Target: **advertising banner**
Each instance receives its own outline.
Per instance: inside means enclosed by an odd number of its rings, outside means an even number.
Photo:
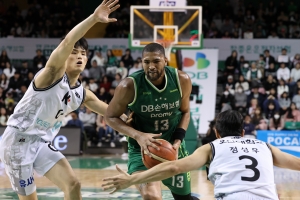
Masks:
[[[300,132],[298,131],[257,131],[257,139],[261,140],[270,144],[274,146],[287,153],[291,154],[295,156],[300,157]]]
[[[81,137],[80,128],[69,128],[63,127],[65,128],[61,128],[59,132],[52,142],[52,146],[61,152],[62,154],[67,155],[79,155],[80,153],[80,141]],[[5,130],[5,127],[0,127],[0,139]]]
[[[190,76],[193,86],[192,95],[190,99],[190,104],[191,114],[196,128],[200,134],[206,133],[209,127],[209,121],[213,120],[215,116],[216,93],[217,85],[218,56],[218,49],[204,49],[202,50],[182,50],[183,66],[183,70]]]

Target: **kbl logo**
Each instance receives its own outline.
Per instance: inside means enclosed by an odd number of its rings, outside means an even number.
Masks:
[[[197,64],[197,69],[199,69],[199,70],[207,68],[210,64],[210,61],[206,59],[206,55],[202,53],[198,52],[197,51],[195,59],[188,58],[184,58],[183,65],[185,67],[190,67],[194,66],[196,60]]]
[[[159,6],[176,6],[176,1],[171,1],[165,0],[167,1],[161,1],[159,2]]]

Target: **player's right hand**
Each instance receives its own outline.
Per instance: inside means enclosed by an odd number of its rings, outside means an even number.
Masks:
[[[162,134],[163,133],[157,134],[145,133],[141,133],[136,140],[140,146],[141,147],[141,151],[146,153],[149,157],[151,157],[150,150],[149,152],[148,146],[150,146],[158,150],[160,150],[159,147],[154,143],[158,144],[162,144],[161,143],[160,141],[155,139],[155,138],[159,138]]]
[[[118,0],[103,0],[103,1],[95,10],[93,15],[95,18],[97,22],[105,23],[114,22],[118,20],[114,18],[109,18],[110,13],[111,13],[118,9],[121,6],[118,4]]]

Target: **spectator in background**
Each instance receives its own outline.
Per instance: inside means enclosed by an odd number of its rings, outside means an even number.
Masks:
[[[18,91],[15,99],[17,103],[22,99],[25,94],[25,93],[27,90],[27,86],[25,85],[21,85],[19,93]]]
[[[115,147],[114,138],[114,130],[109,126],[106,123],[103,116],[99,115],[97,115],[97,126],[96,130],[98,133],[98,141],[97,146],[100,147],[102,146],[102,142],[108,142],[110,143],[110,147]]]
[[[256,138],[255,133],[255,125],[251,123],[251,119],[250,115],[246,115],[244,119],[244,128],[243,128],[245,132],[244,135],[244,137],[255,138]]]
[[[47,61],[46,57],[42,54],[42,50],[41,49],[37,49],[36,51],[36,55],[33,59],[33,68],[35,72],[36,72],[42,68],[45,67]]]
[[[7,92],[6,95],[6,97],[4,101],[5,102],[5,106],[7,109],[10,105],[14,106],[15,104],[14,98],[13,97],[13,93],[11,92]],[[9,113],[10,116],[12,113]]]
[[[268,37],[268,39],[278,39],[279,38],[275,30],[272,29],[270,32],[271,33]]]
[[[225,90],[222,95],[220,100],[219,107],[221,111],[222,109],[225,105],[229,105],[231,107],[229,108],[234,108],[235,103],[234,100],[234,96],[231,94],[230,93],[228,90]]]
[[[98,100],[99,99],[104,102],[107,103],[108,103],[108,96],[107,92],[106,92],[104,87],[102,87],[98,90],[100,91],[97,93]]]
[[[102,88],[100,87],[104,87],[106,92],[108,92],[111,87],[111,83],[108,78],[109,77],[105,76],[102,78],[102,82],[101,82],[99,87]]]
[[[14,76],[14,75],[16,71],[16,69],[12,66],[10,62],[7,62],[6,65],[6,67],[3,71],[3,72],[7,77],[9,79]]]
[[[296,54],[293,58],[292,61],[291,65],[292,64],[291,68],[295,68],[298,63],[300,64],[300,54]]]
[[[123,61],[124,65],[127,69],[129,69],[133,66],[133,62],[134,62],[132,57],[131,55],[131,51],[130,49],[126,49],[125,53],[126,54],[121,57],[121,61]]]
[[[251,100],[254,98],[258,100],[258,104],[261,108],[262,103],[263,105],[264,99],[264,95],[258,92],[260,91],[258,91],[259,87],[258,86],[254,86],[252,89],[251,93],[248,95],[248,105],[249,105]]]
[[[276,106],[274,99],[267,99],[264,104],[264,114],[266,118],[267,120],[268,118],[268,120],[274,116],[275,112],[279,111],[279,106]]]
[[[235,86],[236,90],[237,93],[237,89],[240,85],[242,87],[245,94],[249,94],[250,93],[249,88],[249,83],[245,80],[243,75],[240,75],[239,78],[240,79],[236,82]]]
[[[95,95],[98,89],[98,84],[97,84],[95,79],[91,78],[92,79],[89,79],[88,89],[89,88]]]
[[[92,61],[92,66],[89,70],[89,78],[97,80],[96,81],[96,82],[101,80],[101,76],[102,76],[100,67],[97,65],[97,61],[95,60]]]
[[[246,78],[249,83],[251,83],[251,86],[256,85],[260,82],[260,80],[262,77],[261,71],[257,69],[256,62],[252,62],[251,64],[251,68],[250,69],[247,73],[247,74]]]
[[[0,59],[0,67],[2,70],[6,68],[6,63],[9,62],[10,64],[10,60],[7,54],[7,51],[6,50],[2,50],[1,52]]]
[[[247,95],[244,93],[243,88],[242,86],[238,86],[237,91],[234,95],[235,103],[235,109],[242,113],[245,113],[246,112],[247,100]]]
[[[122,78],[121,74],[117,73],[115,76],[115,80],[112,82],[111,87],[112,87],[116,88],[122,80]]]
[[[249,64],[250,63],[246,62],[242,64],[241,63],[240,70],[240,74],[244,76],[245,77],[247,77],[247,74],[249,70]]]
[[[263,84],[266,94],[269,95],[270,93],[271,88],[277,88],[277,84],[275,79],[274,79],[272,75],[268,75],[267,79]]]
[[[255,130],[267,130],[268,126],[263,116],[262,112],[261,107],[256,107],[252,116],[251,119],[252,124],[255,126]]]
[[[95,50],[95,54],[92,58],[91,61],[91,65],[93,65],[93,61],[96,61],[97,65],[97,66],[102,67],[106,66],[105,65],[105,59],[102,55],[101,51],[97,50]]]
[[[295,86],[297,81],[300,80],[300,63],[296,63],[298,64],[295,64],[295,68],[292,68],[291,72],[290,81],[290,86],[293,87]]]
[[[119,66],[119,67],[116,72],[121,75],[121,79],[123,79],[127,77],[128,75],[128,70],[125,66],[123,61],[120,61]]]
[[[3,127],[7,125],[7,122],[9,117],[6,112],[6,108],[5,107],[1,107],[0,110],[0,126],[2,126]]]
[[[231,75],[230,74],[227,78],[227,82],[223,85],[223,90],[228,90],[233,96],[235,92],[235,85],[233,80],[233,76]]]
[[[143,68],[139,66],[139,62],[138,61],[134,61],[133,67],[130,68],[129,71],[128,75],[130,75],[137,71],[141,70]]]
[[[19,71],[16,71],[12,77],[10,78],[8,87],[10,91],[17,92],[18,92],[21,87],[24,83],[23,78],[22,79],[21,75]]]
[[[34,76],[33,72],[29,72],[27,76],[27,78],[24,82],[24,83],[27,87],[28,88],[32,81],[34,77]]]
[[[84,129],[83,124],[79,118],[78,119],[78,115],[74,110],[72,113],[71,111],[71,115],[70,113],[72,119],[67,122],[66,127],[76,127],[80,128],[81,132],[81,136],[80,145],[81,151],[83,148],[84,133]]]
[[[0,87],[0,107],[6,107],[4,100],[5,100],[5,93],[3,89],[3,88]]]
[[[300,109],[300,89],[298,89],[297,92],[298,93],[294,95],[292,101],[293,102],[296,104],[297,109]]]
[[[86,134],[89,140],[86,145],[90,147],[93,143],[94,144],[96,145],[98,142],[95,126],[96,122],[96,114],[91,111],[90,109],[86,108],[86,112],[85,113],[81,112],[79,114],[79,118],[81,122],[82,120],[83,127]]]
[[[273,63],[274,64],[276,62],[274,57],[270,55],[269,50],[265,50],[264,53],[265,68],[266,69],[268,69],[270,64]]]
[[[27,78],[27,76],[29,72],[28,62],[27,60],[23,60],[20,68],[19,71],[23,80],[25,81]]]
[[[274,79],[277,79],[277,72],[275,68],[275,64],[274,63],[270,63],[269,68],[267,69],[265,69],[265,77],[268,77],[269,75],[273,76]]]
[[[8,88],[9,83],[9,79],[7,77],[3,72],[0,76],[0,87],[5,90],[9,89]]]
[[[261,53],[259,56],[259,61],[258,59],[256,66],[257,64],[257,69],[261,71],[262,77],[263,79],[264,75],[264,71],[265,67],[266,64],[264,60],[264,57]]]
[[[277,87],[277,94],[279,98],[283,92],[285,92],[289,93],[289,88],[283,79],[279,79],[279,85]]]
[[[224,74],[226,78],[229,75],[234,75],[235,71],[238,67],[237,55],[237,51],[233,50],[235,51],[232,51],[231,56],[227,57],[226,61],[225,62],[225,67]]]
[[[287,55],[287,51],[284,47],[281,51],[281,55],[279,55],[277,59],[278,63],[283,63],[287,66],[288,66],[290,59],[289,61],[289,56]]]
[[[259,108],[258,100],[256,98],[252,98],[250,101],[250,104],[248,108],[248,114],[252,117],[253,116],[255,111],[258,106]]]
[[[288,94],[287,92],[283,92],[278,100],[278,101],[280,108],[280,115],[284,115],[289,107],[291,103],[291,99],[290,99]],[[300,100],[299,98],[299,102],[300,104]]]
[[[277,71],[277,80],[283,79],[286,82],[288,82],[290,78],[290,72],[289,68],[287,68],[285,63],[281,62],[280,64],[280,68]]]
[[[99,73],[103,76],[105,73],[105,59],[102,55],[101,51],[96,50],[95,53],[96,54],[92,57],[91,61],[91,65],[93,66],[93,62],[96,61],[97,65],[97,66],[100,70],[101,73]]]
[[[270,118],[269,125],[269,129],[272,130],[277,130],[279,131],[283,129],[284,127],[284,118],[282,117],[281,116],[279,112],[277,112],[279,111],[275,112],[273,117]]]
[[[292,102],[285,115],[284,116],[284,121],[287,122],[287,121],[290,122],[300,122],[300,112],[297,108],[295,103],[293,102]]]
[[[117,72],[116,71],[118,64],[118,60],[116,56],[115,57],[111,49],[109,49],[107,50],[107,54],[106,67],[107,65],[106,73],[109,74],[113,75]]]

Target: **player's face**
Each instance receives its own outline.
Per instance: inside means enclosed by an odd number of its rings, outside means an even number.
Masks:
[[[164,68],[167,64],[167,60],[165,56],[159,52],[144,52],[143,55],[142,62],[143,68],[146,74],[148,79],[151,81],[156,81],[161,77],[164,75]]]
[[[73,48],[73,49],[67,60],[67,64],[68,70],[74,71],[78,71],[76,72],[81,73],[84,69],[87,62],[87,53],[83,48],[79,47],[77,48]]]

